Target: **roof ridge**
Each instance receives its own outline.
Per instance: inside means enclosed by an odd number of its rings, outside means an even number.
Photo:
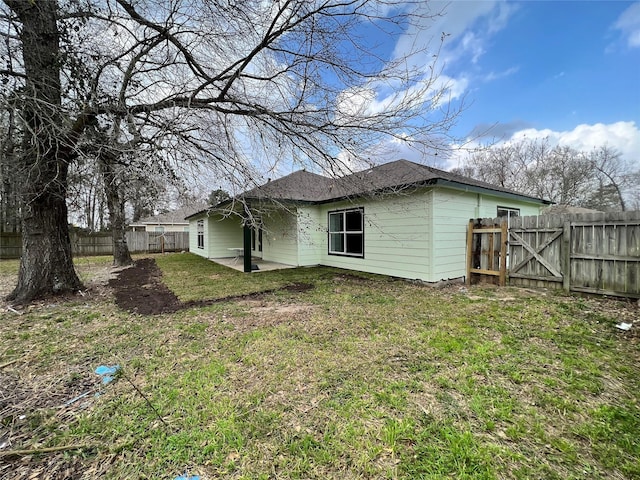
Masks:
[[[308,202],[324,202],[347,197],[367,195],[378,191],[439,183],[464,185],[538,200],[542,200],[514,190],[402,158],[394,161],[384,163],[338,177],[331,177],[301,169],[246,191],[240,195],[246,198],[256,198]]]

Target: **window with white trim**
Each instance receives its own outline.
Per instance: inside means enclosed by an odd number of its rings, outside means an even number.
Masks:
[[[497,216],[500,217],[506,217],[507,219],[507,224],[510,228],[510,222],[511,218],[520,216],[520,209],[516,208],[506,207],[497,206]]]
[[[329,226],[328,231],[329,254],[359,257],[364,257],[364,208],[353,209],[329,212],[328,217]]]
[[[201,249],[204,249],[204,220],[202,219],[197,221],[197,247]]]

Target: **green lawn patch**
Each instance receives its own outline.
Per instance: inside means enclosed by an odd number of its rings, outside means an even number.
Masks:
[[[637,332],[619,332],[614,326],[622,319],[637,318],[637,306],[618,301],[557,295],[549,292],[509,288],[454,286],[442,289],[376,276],[325,268],[306,268],[243,274],[190,254],[155,256],[164,283],[184,302],[271,292],[161,315],[145,316],[119,311],[105,289],[91,290],[82,298],[37,303],[17,314],[3,309],[0,331],[0,438],[12,443],[0,449],[0,477],[11,471],[28,476],[63,466],[80,478],[173,478],[186,472],[203,478],[264,479],[353,479],[634,478],[640,476],[640,403],[640,357]],[[100,278],[109,260],[77,258],[76,265],[85,282]],[[116,365],[122,369],[114,382],[102,386],[93,371],[99,365]],[[2,261],[0,275],[6,283],[18,269]],[[314,285],[308,291],[290,291],[282,288],[297,283]],[[10,450],[38,450],[37,454],[5,456]],[[46,452],[46,448],[72,446],[69,450]]]

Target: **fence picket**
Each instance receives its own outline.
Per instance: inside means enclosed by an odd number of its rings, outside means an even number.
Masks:
[[[148,253],[180,251],[189,251],[189,232],[166,232],[161,234],[153,232],[126,232],[127,244],[131,253]],[[74,256],[84,256],[107,255],[113,254],[113,242],[111,233],[83,234],[71,233],[72,252]],[[13,233],[0,233],[0,259],[20,258],[22,249],[21,242],[21,235]]]

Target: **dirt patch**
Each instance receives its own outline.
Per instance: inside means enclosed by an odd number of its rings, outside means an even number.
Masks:
[[[109,280],[109,285],[113,290],[116,303],[123,310],[145,315],[171,313],[184,309],[210,305],[222,302],[235,300],[258,299],[265,295],[279,291],[285,291],[299,293],[313,289],[314,285],[306,283],[294,283],[286,285],[279,289],[272,289],[250,294],[231,296],[215,299],[181,302],[161,281],[162,273],[153,258],[145,258],[135,262],[133,266],[121,271],[117,277]]]
[[[288,325],[294,324],[303,325],[306,323],[316,309],[314,305],[309,304],[291,303],[280,303],[258,298],[241,299],[238,303],[249,308],[249,314],[245,316],[231,317],[226,318],[226,321],[232,324],[237,331],[244,331],[259,327],[275,326],[283,324]]]
[[[355,274],[347,273],[341,273],[333,276],[333,282],[338,282],[363,283],[368,283],[372,281],[371,279],[360,276]]]
[[[109,286],[113,289],[116,303],[121,309],[140,314],[155,314],[175,312],[181,308],[181,301],[161,282],[161,272],[154,259],[146,258],[136,261],[132,267],[122,270],[117,276],[109,281]]]
[[[8,302],[6,298],[16,286],[18,279],[18,274],[0,274],[0,311],[27,312],[33,309],[63,304],[73,301],[88,301],[103,299],[111,296],[112,292],[107,286],[109,280],[113,279],[124,269],[129,267],[115,267],[110,264],[92,261],[90,256],[75,260],[78,274],[85,288],[76,292],[57,295],[53,295],[37,299],[27,303],[19,304]]]

